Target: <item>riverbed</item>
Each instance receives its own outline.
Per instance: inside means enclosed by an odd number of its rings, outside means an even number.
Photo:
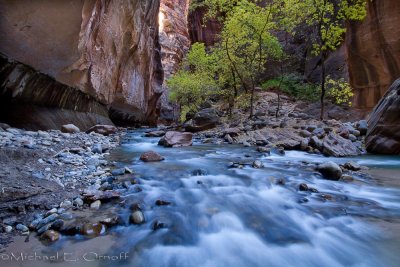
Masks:
[[[400,261],[400,157],[390,157],[369,155],[353,158],[331,158],[295,151],[288,151],[283,155],[273,152],[269,155],[257,152],[253,146],[203,144],[197,139],[192,147],[166,148],[157,145],[159,138],[144,138],[144,130],[127,132],[121,145],[112,151],[110,158],[116,162],[117,167],[128,167],[134,171],[140,190],[134,187],[121,191],[122,199],[127,204],[117,210],[121,218],[129,218],[129,204],[139,203],[144,213],[146,223],[139,225],[122,225],[109,229],[104,235],[94,238],[87,238],[80,236],[65,237],[51,246],[44,246],[34,236],[17,238],[2,255],[5,266],[70,266],[74,264],[80,266],[292,266],[397,266]],[[370,169],[349,174],[354,178],[338,181],[326,180],[313,168],[314,164],[329,161],[344,163],[351,160]],[[166,158],[163,162],[144,163],[139,160],[141,153],[151,150],[156,151]],[[43,258],[33,260],[13,260],[10,253],[22,253],[27,256],[35,253]],[[305,183],[316,191],[299,191],[300,183]],[[254,160],[260,160],[264,167],[257,169],[251,166]],[[240,162],[240,168],[229,168],[232,162]],[[155,205],[156,201],[161,199],[170,205]],[[45,257],[56,257],[51,260]]]

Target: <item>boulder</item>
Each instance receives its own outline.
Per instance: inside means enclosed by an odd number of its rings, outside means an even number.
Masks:
[[[367,120],[361,120],[356,123],[356,128],[360,133],[360,135],[366,135],[368,130],[368,124]]]
[[[155,131],[153,131],[145,133],[145,137],[161,137],[165,135],[165,131],[159,130]]]
[[[192,144],[192,140],[193,134],[188,132],[183,132],[169,131],[159,140],[158,144],[167,147],[176,147],[191,146]]]
[[[11,126],[5,123],[0,123],[0,129],[1,127],[4,131],[5,130],[9,128],[11,128]]]
[[[366,148],[368,152],[380,154],[393,154],[397,155],[400,154],[400,79],[397,79],[393,84],[374,109],[368,121],[368,129],[366,139]]]
[[[159,154],[153,151],[148,151],[141,154],[140,159],[141,160],[145,162],[155,162],[164,160],[164,157],[163,157]]]
[[[324,178],[328,180],[332,180],[336,181],[340,179],[342,176],[342,170],[340,167],[340,166],[333,162],[330,161],[319,165],[316,169],[322,174]]]
[[[322,153],[327,156],[341,157],[352,156],[356,156],[361,154],[362,150],[356,144],[351,141],[340,136],[332,133],[331,133],[324,137],[322,141]]]
[[[238,128],[228,128],[224,130],[223,133],[223,134],[227,135],[228,134],[231,136],[237,136],[240,134],[241,130]]]
[[[62,125],[61,130],[62,132],[67,133],[76,133],[80,132],[80,129],[78,127],[73,124],[65,124],[67,125]]]
[[[97,133],[104,135],[106,135],[106,136],[111,134],[115,134],[117,132],[117,128],[115,126],[111,125],[95,125],[86,131],[86,133],[94,132]]]
[[[184,124],[184,127],[186,131],[193,132],[197,132],[206,130],[211,129],[216,127],[220,120],[216,110],[212,108],[208,108],[200,111],[196,113],[192,119]]]

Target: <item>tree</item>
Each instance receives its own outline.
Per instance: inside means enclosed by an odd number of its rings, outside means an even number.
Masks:
[[[326,93],[326,68],[325,63],[329,51],[334,51],[342,44],[344,35],[346,31],[345,24],[346,21],[354,20],[355,21],[364,19],[366,15],[366,4],[367,0],[285,0],[285,4],[288,10],[292,13],[290,16],[303,20],[315,30],[315,38],[312,40],[313,44],[313,54],[320,57],[321,73],[321,91],[320,100],[321,108],[320,119],[324,120],[324,101]]]
[[[210,95],[217,93],[218,89],[218,86],[214,78],[214,74],[216,69],[216,58],[211,54],[206,53],[204,44],[199,43],[195,43],[191,48],[186,58],[183,62],[181,70],[180,70],[167,81],[168,88],[170,89],[170,93],[169,98],[170,100],[179,104],[181,111],[181,121],[186,120],[186,114],[198,111],[202,103],[206,101]]]
[[[211,15],[217,12],[224,14],[224,22],[221,37],[220,49],[224,52],[219,54],[228,65],[229,72],[231,73],[231,78],[238,81],[246,93],[249,93],[250,113],[250,117],[253,117],[254,109],[255,87],[260,83],[262,75],[265,71],[267,64],[270,59],[277,58],[282,55],[282,49],[278,39],[274,34],[277,29],[276,17],[278,13],[280,1],[276,1],[262,5],[258,5],[261,1],[238,0],[234,1],[222,0],[206,0]]]

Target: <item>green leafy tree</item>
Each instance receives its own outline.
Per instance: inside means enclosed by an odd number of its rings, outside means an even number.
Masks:
[[[278,25],[276,21],[279,9],[279,5],[280,1],[276,1],[262,5],[258,5],[259,1],[239,0],[235,1],[221,0],[206,0],[211,15],[217,12],[224,14],[224,22],[221,34],[221,40],[219,53],[220,57],[227,65],[225,73],[229,74],[231,83],[234,84],[234,91],[237,92],[236,84],[240,84],[245,93],[249,95],[250,111],[250,117],[253,117],[254,109],[255,87],[260,83],[262,74],[264,73],[270,59],[281,57],[282,53],[281,45],[278,39],[274,34]]]
[[[327,76],[326,81],[327,93],[328,97],[330,97],[335,104],[340,105],[344,105],[351,106],[352,104],[351,100],[354,95],[353,91],[349,83],[345,81],[346,80],[342,78],[340,79],[333,79],[329,76]]]
[[[312,40],[313,44],[313,54],[320,57],[321,73],[321,92],[320,96],[321,108],[320,120],[324,120],[324,101],[326,93],[326,68],[325,64],[329,51],[334,51],[342,44],[345,32],[346,32],[345,22],[351,20],[355,21],[364,19],[366,15],[366,6],[367,0],[285,0],[285,5],[287,9],[289,16],[298,20],[303,20],[315,30],[315,38]]]
[[[186,58],[183,63],[181,70],[171,77],[167,82],[168,87],[170,91],[169,99],[174,102],[179,104],[181,111],[181,121],[186,120],[186,114],[198,111],[202,103],[203,103],[212,95],[218,93],[218,85],[213,77],[216,70],[216,58],[211,54],[206,53],[204,44],[199,43],[195,43],[191,48]]]

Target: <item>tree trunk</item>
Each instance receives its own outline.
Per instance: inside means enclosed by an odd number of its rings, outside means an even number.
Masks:
[[[326,54],[322,53],[321,60],[321,92],[320,101],[321,107],[320,112],[320,119],[321,121],[324,120],[325,106],[324,100],[326,91],[325,84],[325,78],[326,74],[325,65],[325,55]]]
[[[254,102],[255,86],[253,81],[252,84],[251,92],[250,105],[250,117],[251,119],[254,115]]]

